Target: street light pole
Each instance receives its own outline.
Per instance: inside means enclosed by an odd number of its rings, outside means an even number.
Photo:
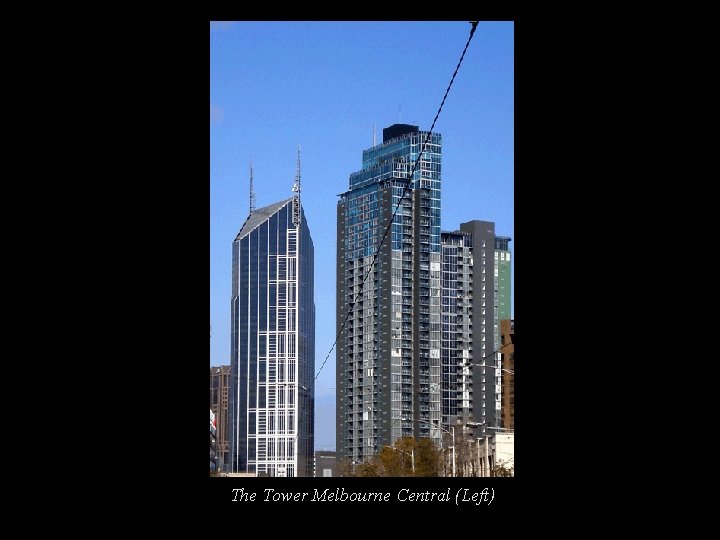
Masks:
[[[514,374],[514,370],[512,370],[495,366],[491,365],[483,364],[464,364],[462,365],[467,365],[469,367],[474,366],[484,368],[496,369],[507,372],[513,374]]]
[[[452,434],[452,447],[453,455],[452,453],[453,467],[453,477],[456,477],[456,458],[455,437],[455,433],[454,426],[452,426],[452,432],[448,431],[440,425],[433,424],[429,421],[418,419],[419,420],[414,420],[407,418],[401,418],[401,420],[407,421],[422,422],[427,424],[432,427],[436,427],[442,430],[443,432]],[[441,442],[441,450],[442,448],[442,440]]]
[[[452,460],[453,458],[453,477],[456,477],[456,455],[455,434],[455,427],[453,424],[452,429],[453,453]]]
[[[514,428],[506,428],[491,426],[487,426],[483,423],[479,423],[469,422],[464,425],[469,428],[475,428],[483,426],[487,429],[493,429],[503,431],[514,431]]]
[[[489,436],[485,436],[485,456],[487,464],[487,469],[486,467],[488,477],[492,476],[492,474],[490,470],[490,466],[489,443]]]
[[[482,361],[488,358],[492,357],[506,347],[515,343],[511,341],[501,346],[501,347],[496,350],[480,358],[478,363],[473,363],[468,361],[467,364],[470,367],[474,366],[479,367],[486,367],[496,369],[500,369],[507,372],[514,373],[514,371],[509,369],[499,368],[496,366],[484,364],[483,365]],[[465,362],[462,363],[465,364]]]
[[[409,454],[405,451],[401,449],[394,446],[386,446],[384,447],[390,448],[394,450],[397,450],[411,457],[411,464],[413,475],[414,477],[415,473],[415,465],[414,452],[414,448],[415,447],[411,448],[411,453]]]

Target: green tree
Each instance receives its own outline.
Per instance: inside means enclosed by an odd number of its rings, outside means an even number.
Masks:
[[[440,452],[430,438],[422,438],[418,440],[413,439],[415,451],[415,476],[428,477],[435,477],[439,476],[440,468],[441,456]]]
[[[478,455],[480,451],[478,447],[478,443],[477,439],[473,439],[472,434],[463,432],[462,429],[456,429],[456,468],[458,477],[477,477],[480,473],[478,466]]]
[[[431,440],[426,438],[416,440],[410,436],[396,440],[394,447],[383,447],[380,452],[369,460],[362,463],[353,464],[349,459],[341,459],[338,464],[338,471],[341,476],[380,477],[407,477],[411,476],[434,477],[439,476],[441,464],[440,453]],[[415,470],[413,473],[413,455],[415,463]]]
[[[395,447],[383,447],[377,457],[380,464],[383,476],[396,477],[413,476],[411,452],[407,452],[396,445]]]
[[[343,477],[349,477],[353,476],[353,469],[351,460],[344,457],[340,458],[340,456],[337,460],[337,467],[336,471],[338,476]]]
[[[352,476],[365,477],[376,477],[385,476],[381,463],[377,456],[374,456],[372,459],[364,463],[356,464],[355,468],[355,472]]]

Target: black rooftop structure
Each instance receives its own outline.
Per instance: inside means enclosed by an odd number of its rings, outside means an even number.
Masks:
[[[419,131],[419,127],[415,125],[403,124],[393,124],[392,126],[383,129],[383,143],[387,142],[392,139],[399,137],[403,135]]]

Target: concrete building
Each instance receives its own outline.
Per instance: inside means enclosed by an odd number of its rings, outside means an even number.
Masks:
[[[514,433],[510,432],[501,432],[483,437],[478,440],[478,456],[480,467],[480,476],[484,477],[495,476],[495,466],[501,466],[507,469],[514,468]]]
[[[510,237],[496,237],[494,222],[475,220],[460,225],[460,230],[442,233],[442,324],[441,328],[442,414],[443,425],[447,428],[459,420],[464,425],[467,421],[476,422],[475,437],[489,434],[488,427],[497,426],[501,416],[502,376],[501,366],[499,329],[497,320],[499,312],[510,310],[510,258],[508,244]]]
[[[337,467],[337,461],[336,452],[332,451],[315,451],[315,477],[333,477],[338,476]]]
[[[395,124],[383,130],[383,142],[363,151],[361,170],[350,175],[348,190],[341,194],[337,209],[337,326],[336,387],[337,397],[336,446],[338,459],[346,458],[354,462],[363,462],[402,437],[429,437],[439,446],[441,441],[440,380],[440,293],[441,256],[440,235],[441,134],[432,133],[413,173],[413,168],[428,134],[413,125]]]

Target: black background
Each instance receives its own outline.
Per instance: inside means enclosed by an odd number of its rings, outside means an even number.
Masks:
[[[597,69],[606,54],[597,48],[585,18],[570,24],[546,14],[506,14],[494,18],[515,19],[515,236],[519,249],[514,251],[516,347],[516,478],[506,479],[345,479],[208,478],[205,429],[208,405],[209,159],[209,18],[135,21],[115,34],[121,36],[101,60],[114,68],[90,77],[93,108],[103,105],[101,119],[108,134],[92,141],[92,151],[99,153],[97,177],[100,210],[92,212],[84,226],[102,230],[102,241],[92,243],[94,269],[110,269],[95,290],[102,315],[84,327],[97,341],[99,362],[105,362],[113,390],[99,414],[114,414],[107,431],[113,450],[108,466],[126,470],[138,496],[169,503],[184,518],[198,512],[200,519],[216,520],[242,513],[249,520],[260,510],[298,509],[311,521],[321,518],[316,512],[354,514],[358,503],[262,503],[264,488],[297,492],[342,487],[347,491],[390,491],[391,503],[371,503],[374,511],[396,516],[398,507],[408,510],[420,520],[426,508],[481,515],[500,511],[517,512],[518,505],[547,509],[566,504],[582,504],[588,482],[603,473],[596,436],[607,416],[600,416],[595,390],[603,388],[594,368],[602,334],[592,317],[608,308],[608,281],[596,277],[608,231],[598,223],[605,211],[607,171],[594,153],[605,139],[599,135],[605,80]],[[495,500],[489,507],[447,503],[397,502],[397,492],[406,487],[414,491],[479,490],[487,486],[495,489]],[[256,503],[232,502],[232,487],[258,492]],[[475,14],[452,19],[493,19]],[[214,15],[213,19],[235,19],[239,17]]]

